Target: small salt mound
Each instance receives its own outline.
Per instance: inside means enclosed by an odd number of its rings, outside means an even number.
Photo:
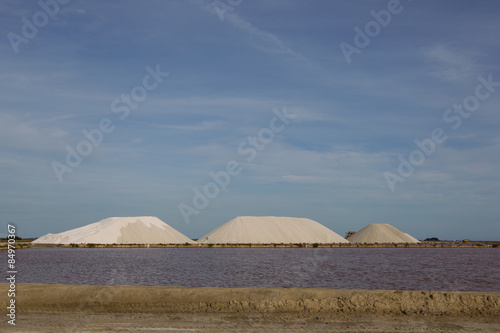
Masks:
[[[224,244],[279,244],[306,243],[310,244],[315,243],[350,243],[348,241],[336,233],[317,222],[306,218],[278,217],[259,217],[243,216],[236,218],[217,228],[206,235],[199,239],[199,243]]]
[[[417,239],[407,234],[388,224],[370,224],[353,235],[349,237],[349,241],[353,243],[420,243]]]
[[[32,242],[34,244],[135,244],[175,244],[194,243],[192,240],[168,225],[156,217],[146,216],[141,217],[112,217],[78,228],[56,234],[48,234],[39,238]]]

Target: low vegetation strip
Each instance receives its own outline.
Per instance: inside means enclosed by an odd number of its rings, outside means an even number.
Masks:
[[[439,241],[435,242],[431,241],[422,241],[419,243],[339,243],[334,244],[330,243],[292,243],[258,244],[243,243],[229,244],[208,244],[196,243],[174,244],[96,244],[92,243],[82,244],[25,244],[20,246],[38,248],[44,247],[99,248],[141,248],[145,247],[150,248],[216,248],[246,248],[250,247],[261,248],[348,248],[364,248],[368,247],[391,248],[454,248],[463,247],[467,248],[476,247],[489,247],[496,248],[500,247],[500,242],[488,241],[466,241]]]

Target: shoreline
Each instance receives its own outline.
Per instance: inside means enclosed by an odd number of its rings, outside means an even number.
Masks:
[[[377,290],[350,290],[307,288],[233,288],[187,287],[109,286],[17,283],[16,304],[18,315],[16,328],[23,332],[35,331],[46,324],[47,331],[62,331],[70,325],[77,327],[83,322],[95,327],[87,331],[113,331],[114,327],[122,327],[118,331],[124,331],[124,322],[135,327],[132,331],[147,328],[168,326],[175,329],[230,332],[243,323],[248,324],[250,328],[272,329],[278,332],[296,331],[301,332],[312,327],[318,329],[328,327],[334,331],[331,325],[338,325],[340,331],[346,331],[345,322],[357,332],[371,326],[367,322],[389,329],[393,325],[406,328],[409,333],[418,328],[409,322],[445,327],[450,324],[450,332],[456,330],[458,323],[472,330],[479,327],[500,328],[500,292],[464,292]],[[8,283],[0,283],[3,294],[8,291]],[[2,297],[1,307],[7,307],[7,299]]]
[[[16,243],[17,249],[34,248],[500,248],[500,241],[422,241],[419,243],[351,243],[344,244],[340,243],[318,243],[310,244],[306,243],[280,244],[207,244],[203,243],[185,244],[89,244],[33,244],[23,241]],[[4,250],[8,247],[0,244],[0,250]]]

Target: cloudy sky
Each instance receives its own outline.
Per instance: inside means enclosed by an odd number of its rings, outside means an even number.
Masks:
[[[70,1],[64,5],[48,0],[44,10],[36,1],[1,1],[0,86],[0,215],[4,224],[15,223],[20,237],[35,237],[79,227],[112,216],[156,216],[193,239],[240,215],[296,216],[314,219],[342,235],[371,223],[388,223],[419,238],[498,240],[500,236],[500,63],[500,3],[489,1],[367,1],[213,0],[143,1]],[[219,174],[218,185],[210,175]]]

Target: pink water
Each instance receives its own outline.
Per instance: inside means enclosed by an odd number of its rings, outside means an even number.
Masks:
[[[18,282],[109,285],[138,285],[224,287],[307,287],[353,289],[451,290],[474,291],[500,291],[500,248],[492,248],[315,248],[141,248],[122,249],[114,248],[103,249],[85,248],[73,249],[63,248],[20,249],[17,253],[18,273]]]

